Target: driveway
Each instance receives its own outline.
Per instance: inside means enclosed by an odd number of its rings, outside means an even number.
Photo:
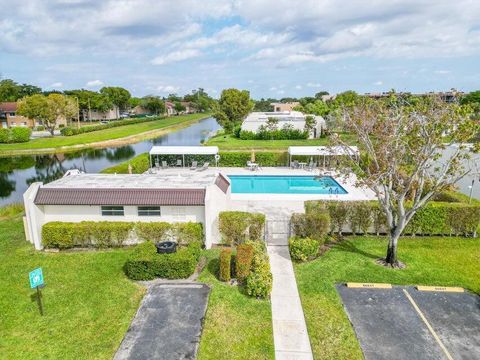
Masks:
[[[413,287],[395,287],[388,289],[348,288],[344,285],[337,285],[337,289],[342,299],[345,309],[359,340],[365,359],[370,360],[387,359],[391,360],[398,359],[404,360],[411,359],[422,360],[445,359],[480,359],[480,296],[466,292],[458,293],[420,291]]]
[[[142,301],[141,305],[124,338],[113,360],[144,360],[163,359],[168,360],[195,359],[201,334],[203,320],[206,311],[210,289],[207,285],[198,283],[168,283],[159,283],[149,286],[147,294]]]

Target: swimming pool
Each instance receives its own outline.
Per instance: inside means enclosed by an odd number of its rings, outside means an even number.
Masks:
[[[339,194],[347,194],[347,191],[332,178],[328,176],[324,177],[306,176],[277,176],[255,175],[229,175],[232,188],[232,193],[240,193],[244,194],[248,193],[287,194]]]

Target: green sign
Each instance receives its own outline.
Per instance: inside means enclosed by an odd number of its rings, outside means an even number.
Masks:
[[[44,284],[44,280],[42,270],[41,268],[37,268],[29,273],[29,275],[30,285],[32,289],[43,285]]]

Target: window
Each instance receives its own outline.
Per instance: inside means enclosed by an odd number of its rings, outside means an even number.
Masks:
[[[139,206],[138,209],[138,216],[161,216],[160,206]]]
[[[101,206],[102,216],[124,216],[124,207],[122,206]]]

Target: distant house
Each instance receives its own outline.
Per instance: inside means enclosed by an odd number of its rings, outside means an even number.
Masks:
[[[168,117],[169,116],[183,114],[189,114],[196,113],[197,111],[193,103],[189,102],[181,101],[180,103],[185,107],[185,111],[177,112],[175,109],[175,103],[170,101],[165,101],[165,106],[166,110],[165,111]]]
[[[81,109],[80,112],[80,117],[81,121],[92,121],[113,120],[120,116],[119,110],[117,106],[114,106],[114,107],[106,111],[102,111],[95,109]]]
[[[175,104],[173,102],[167,101],[165,103],[165,111],[167,115],[167,116],[171,116],[176,114],[175,108]]]
[[[23,127],[29,127],[31,128],[41,124],[38,122],[33,120],[17,114],[17,102],[2,102],[0,105],[0,127],[3,128],[18,127],[16,126]]]
[[[151,111],[140,105],[136,105],[131,111],[132,114],[135,115],[147,115],[151,114]]]
[[[297,111],[285,111],[283,112],[253,112],[248,115],[241,125],[241,129],[247,131],[258,132],[261,126],[265,126],[269,118],[274,118],[278,120],[277,127],[278,129],[282,129],[286,125],[292,126],[293,129],[304,130],[307,116],[312,116],[316,119],[316,124],[313,130],[310,134],[309,138],[318,138],[326,127],[326,123],[323,117],[312,115],[307,115]]]
[[[280,112],[293,111],[296,106],[300,105],[300,103],[298,102],[289,102],[285,103],[273,103],[269,104],[273,107],[273,111],[276,112]]]

